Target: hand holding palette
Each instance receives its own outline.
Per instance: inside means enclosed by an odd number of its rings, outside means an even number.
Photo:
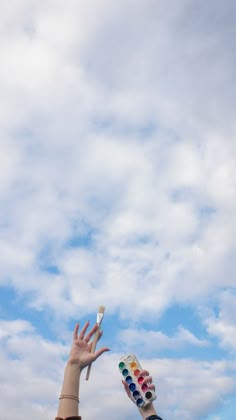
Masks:
[[[156,395],[154,391],[148,387],[148,385],[144,382],[145,376],[141,375],[142,369],[139,362],[134,354],[130,354],[122,357],[119,365],[119,369],[122,375],[123,379],[127,384],[129,389],[131,398],[136,405],[140,408],[145,406],[151,402],[156,399]]]

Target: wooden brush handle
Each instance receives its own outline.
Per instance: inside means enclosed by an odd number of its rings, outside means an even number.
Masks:
[[[100,330],[100,329],[99,327],[95,334],[92,343],[91,349],[91,353],[94,353],[96,348],[97,343],[99,338]],[[92,363],[89,365],[88,366],[86,376],[86,380],[88,380],[89,379]]]

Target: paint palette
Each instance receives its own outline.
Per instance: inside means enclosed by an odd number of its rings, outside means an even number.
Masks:
[[[154,391],[149,389],[148,385],[145,383],[143,383],[145,376],[142,376],[141,373],[142,369],[135,355],[134,354],[130,354],[122,357],[120,361],[118,366],[121,373],[124,381],[127,383],[134,403],[140,408],[145,406],[152,401],[156,399],[156,395]]]

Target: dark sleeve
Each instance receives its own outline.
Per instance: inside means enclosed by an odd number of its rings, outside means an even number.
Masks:
[[[56,416],[55,420],[82,420],[82,417],[80,416],[74,416],[72,417],[68,417],[64,419],[57,417]]]

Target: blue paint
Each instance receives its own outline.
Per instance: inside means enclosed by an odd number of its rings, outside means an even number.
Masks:
[[[138,398],[138,401],[137,399],[136,403],[138,407],[142,407],[144,404],[144,402],[142,398]]]
[[[133,392],[133,396],[136,401],[139,397],[140,396],[140,392],[136,390]]]
[[[136,390],[136,386],[135,383],[131,383],[129,386],[130,391],[133,392]]]
[[[132,377],[131,376],[127,376],[126,379],[125,379],[127,384],[130,385],[132,382]]]

